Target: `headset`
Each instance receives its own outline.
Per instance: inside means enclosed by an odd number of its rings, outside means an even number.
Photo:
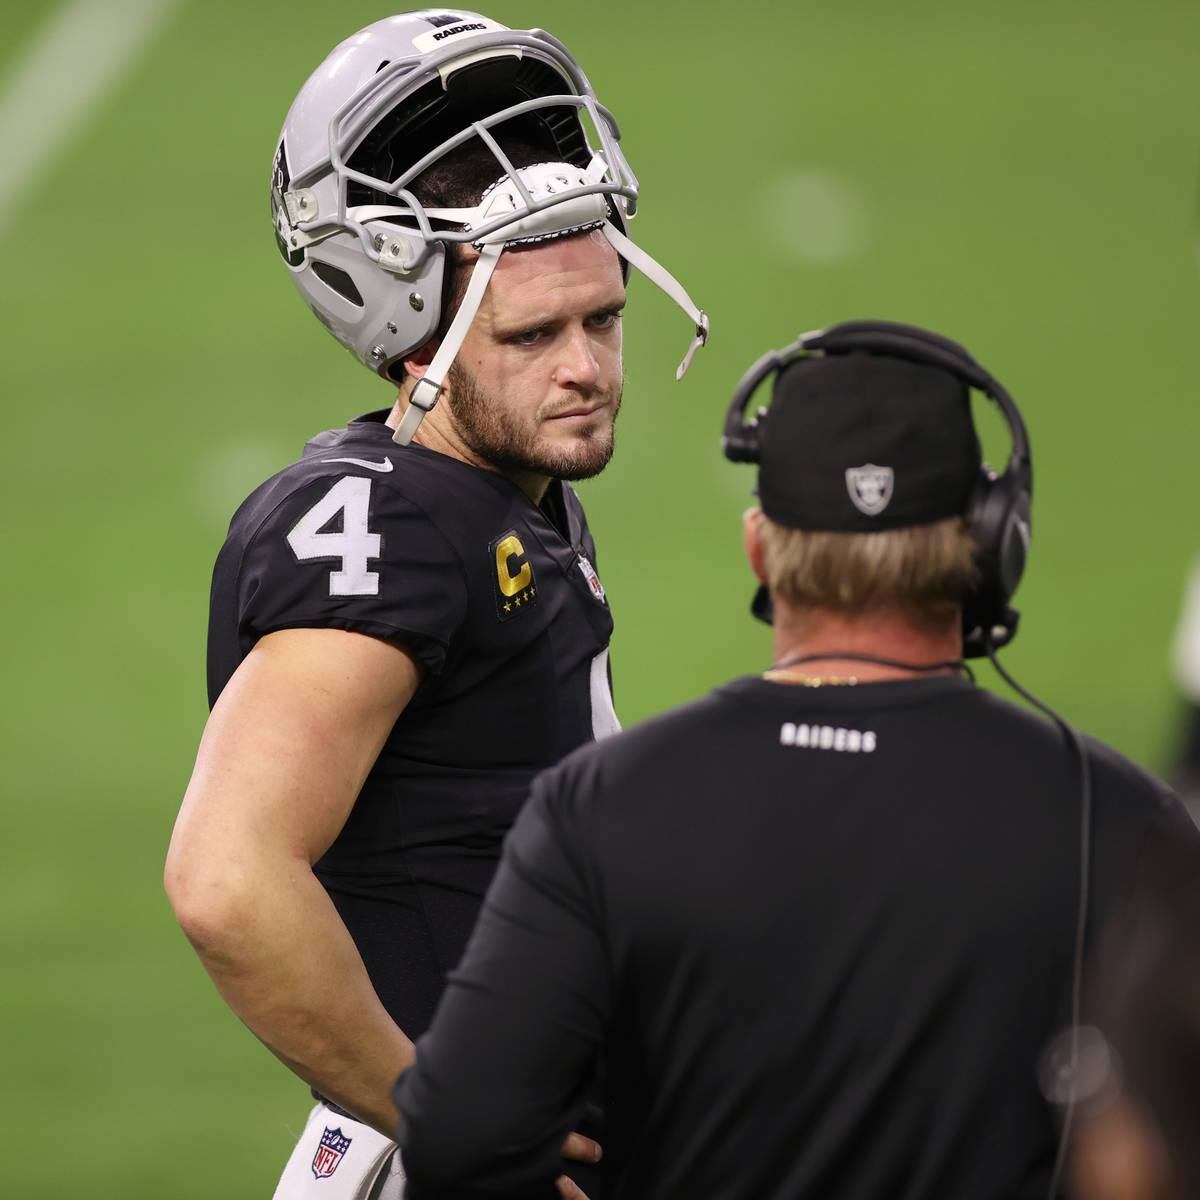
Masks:
[[[963,604],[963,658],[987,656],[1003,679],[1024,699],[1053,719],[1078,764],[1080,788],[1079,862],[1080,878],[1071,978],[1071,1026],[1057,1066],[1067,1081],[1058,1147],[1047,1191],[1048,1200],[1056,1198],[1078,1098],[1082,972],[1090,894],[1091,840],[1093,798],[1090,757],[1079,733],[1063,718],[1019,685],[994,654],[1015,636],[1019,615],[1008,603],[1020,581],[1028,555],[1031,527],[1032,469],[1028,438],[1022,417],[1010,395],[961,345],[943,336],[915,326],[885,321],[850,321],[805,334],[786,348],[764,355],[750,367],[737,386],[726,416],[722,446],[725,456],[733,462],[759,462],[762,430],[770,414],[762,407],[747,422],[745,414],[752,396],[765,379],[799,357],[867,352],[940,368],[995,402],[1007,425],[1013,448],[1003,474],[983,463],[963,517],[976,544],[980,580]],[[751,612],[771,623],[770,595],[764,585],[755,597]]]
[[[1009,605],[1023,574],[1031,538],[1032,468],[1028,437],[1023,419],[1009,393],[959,344],[935,332],[897,322],[856,320],[802,335],[797,341],[754,362],[738,384],[726,415],[722,448],[730,461],[758,463],[761,433],[769,413],[762,407],[748,422],[744,415],[753,395],[766,378],[797,358],[821,355],[868,353],[940,368],[993,401],[1004,417],[1013,448],[1003,474],[983,463],[964,515],[967,528],[977,547],[978,582],[963,604],[963,654],[966,658],[988,656],[991,651],[1008,644],[1016,633],[1020,613]],[[760,589],[751,610],[770,623],[770,601],[765,589]]]

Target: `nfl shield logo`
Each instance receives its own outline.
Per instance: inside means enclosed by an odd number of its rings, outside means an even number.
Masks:
[[[604,589],[593,566],[585,556],[579,555],[577,559],[577,564],[595,598],[601,602],[605,602],[606,596]]]
[[[310,1167],[316,1179],[332,1176],[351,1143],[352,1139],[343,1135],[341,1128],[333,1129],[326,1127]]]
[[[868,463],[858,467],[846,469],[845,474],[847,489],[851,500],[860,511],[869,516],[877,515],[885,509],[892,496],[894,480],[893,468]]]

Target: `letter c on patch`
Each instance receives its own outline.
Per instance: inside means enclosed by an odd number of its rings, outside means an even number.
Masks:
[[[509,597],[516,595],[528,587],[532,579],[532,569],[525,557],[524,548],[520,540],[514,533],[501,539],[496,545],[495,554],[498,584],[503,595]],[[516,573],[512,572],[510,565],[515,559],[518,565]]]

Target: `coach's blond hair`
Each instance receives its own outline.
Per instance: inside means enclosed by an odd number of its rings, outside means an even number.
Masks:
[[[768,586],[794,608],[818,608],[852,616],[881,608],[899,610],[920,621],[938,621],[950,615],[963,601],[978,578],[975,556],[976,547],[960,515],[931,523],[875,532],[807,531],[784,527],[761,515],[758,526]]]

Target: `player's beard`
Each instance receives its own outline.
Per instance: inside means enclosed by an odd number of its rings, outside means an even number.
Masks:
[[[503,474],[532,474],[567,480],[587,479],[600,473],[610,460],[614,449],[614,427],[622,396],[621,381],[608,394],[611,407],[611,421],[600,418],[596,427],[582,429],[567,446],[540,439],[537,417],[529,418],[529,425],[522,425],[502,399],[489,395],[477,378],[454,362],[448,372],[453,409],[461,435],[472,450]]]

